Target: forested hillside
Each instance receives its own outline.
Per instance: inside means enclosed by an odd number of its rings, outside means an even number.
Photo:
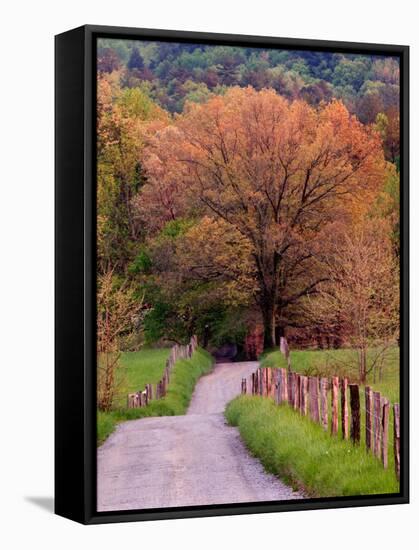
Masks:
[[[313,106],[333,98],[342,99],[350,112],[355,113],[362,123],[374,123],[379,112],[386,114],[391,132],[397,134],[397,121],[399,106],[399,64],[397,58],[304,51],[273,50],[192,44],[164,43],[101,39],[98,48],[98,71],[105,73],[119,71],[121,87],[141,87],[158,105],[171,112],[182,112],[186,101],[205,102],[211,94],[223,94],[229,86],[251,86],[258,90],[269,87],[288,99],[302,98]],[[393,162],[398,153],[397,144],[388,143]],[[388,140],[397,138],[393,134]]]

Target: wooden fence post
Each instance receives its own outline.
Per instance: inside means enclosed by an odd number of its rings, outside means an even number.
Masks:
[[[280,370],[278,369],[276,369],[276,376],[275,397],[275,401],[278,406],[281,402],[281,379]]]
[[[373,393],[371,387],[367,386],[365,388],[365,404],[366,418],[365,422],[366,426],[366,446],[367,452],[371,450],[372,446],[372,442],[373,426],[372,419],[373,421],[372,407]]]
[[[141,398],[141,405],[145,407],[146,406],[148,405],[148,401],[147,392],[145,389],[144,391],[140,392]]]
[[[282,370],[280,369],[278,369],[277,376],[277,403],[280,404],[282,403],[283,399],[283,387],[282,374]]]
[[[394,425],[394,451],[395,471],[397,480],[400,480],[400,407],[397,403],[393,405]]]
[[[246,394],[247,392],[247,382],[246,378],[242,378],[241,391],[242,394]]]
[[[287,378],[288,398],[288,402],[291,406],[293,402],[293,391],[292,378],[292,374],[289,370],[288,372],[287,374]]]
[[[319,382],[317,377],[309,376],[309,399],[310,403],[309,407],[311,419],[316,422],[319,422]]]
[[[382,407],[382,441],[381,458],[384,468],[387,469],[388,467],[388,439],[389,417],[389,408],[390,404],[388,398],[383,398]]]
[[[258,393],[260,396],[263,396],[263,370],[264,369],[260,368],[258,370],[258,380],[259,384]]]
[[[329,382],[327,378],[321,378],[320,383],[320,405],[321,419],[321,423],[323,427],[327,432],[328,429],[328,405],[327,398]]]
[[[264,373],[264,378],[263,376],[264,382],[263,393],[264,397],[266,397],[270,394],[268,394],[269,384],[269,369],[270,368],[266,367],[263,369]]]
[[[276,404],[279,405],[282,401],[282,394],[281,375],[281,371],[278,367],[275,370],[275,377],[276,381],[275,386],[275,396],[274,394]]]
[[[348,427],[348,412],[347,393],[348,379],[344,377],[341,381],[341,415],[342,431],[342,435],[343,439],[348,439],[349,432]]]
[[[297,374],[296,390],[297,394],[297,410],[300,411],[301,407],[301,375],[299,374]]]
[[[297,374],[293,372],[292,375],[292,389],[293,387],[292,394],[292,405],[294,409],[297,409],[297,404],[299,400],[297,394],[298,389],[297,382]]]
[[[307,376],[302,375],[300,378],[300,410],[301,414],[305,416],[307,415],[308,393],[308,380]]]
[[[286,369],[281,368],[279,371],[278,375],[279,381],[279,388],[278,399],[279,403],[283,403],[288,401],[288,392],[287,377],[287,373]]]
[[[349,384],[350,396],[351,417],[350,432],[351,439],[354,444],[360,444],[360,405],[359,388],[358,384]]]
[[[302,375],[298,375],[300,376],[299,387],[299,408],[300,414],[303,414],[303,392],[304,376]]]
[[[375,456],[380,457],[381,453],[381,396],[380,392],[373,392],[373,426],[374,430],[373,434],[374,438],[374,452]]]
[[[299,411],[300,407],[300,386],[301,382],[300,378],[301,378],[299,374],[295,374],[295,390],[294,405],[294,409]]]
[[[282,393],[282,399],[284,402],[288,402],[288,381],[287,370],[285,369],[281,369],[281,373]]]
[[[338,431],[338,402],[339,380],[335,375],[332,379],[332,412],[331,431],[332,435],[337,435]]]
[[[266,396],[269,397],[270,397],[271,393],[272,379],[272,368],[268,367],[267,366],[266,373]]]
[[[135,394],[128,394],[127,399],[127,408],[133,408],[133,395]]]
[[[278,379],[277,372],[278,374],[278,369],[274,368],[272,369],[271,378],[271,391],[270,395],[276,400],[277,390],[277,385]]]

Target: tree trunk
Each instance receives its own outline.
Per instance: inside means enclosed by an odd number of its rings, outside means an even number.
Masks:
[[[366,380],[367,364],[367,356],[366,351],[367,351],[365,347],[361,347],[360,350],[359,377],[360,381],[361,384],[365,384]]]
[[[207,323],[204,327],[203,336],[202,346],[205,350],[208,346],[209,340],[209,333],[210,331],[209,326]]]
[[[273,303],[261,304],[261,310],[263,319],[264,329],[264,349],[272,348],[276,346],[276,341],[275,318],[275,307]]]

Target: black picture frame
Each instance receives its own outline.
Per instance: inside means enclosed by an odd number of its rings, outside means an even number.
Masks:
[[[86,25],[55,36],[55,159],[55,471],[55,513],[81,523],[88,524],[302,510],[409,503],[409,163],[409,47],[405,46],[190,32]],[[95,257],[96,239],[95,230],[96,208],[95,202],[96,82],[96,41],[98,37],[154,40],[259,47],[270,47],[399,56],[401,71],[400,117],[401,123],[401,192],[400,211],[401,233],[401,338],[400,342],[401,422],[402,435],[400,493],[396,494],[209,506],[106,512],[96,512],[96,428]]]

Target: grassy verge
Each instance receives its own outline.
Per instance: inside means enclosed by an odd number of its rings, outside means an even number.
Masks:
[[[353,446],[351,442],[344,441],[323,431],[321,426],[300,415],[286,405],[276,406],[272,399],[248,396],[240,396],[229,403],[225,415],[230,424],[238,427],[242,438],[251,453],[261,461],[267,471],[279,476],[295,488],[302,489],[309,497],[332,497],[339,496],[396,493],[399,488],[393,469],[384,470],[378,459],[366,453],[364,448]]]
[[[356,351],[348,349],[340,349],[338,350],[308,350],[291,352],[291,362],[292,370],[301,374],[329,377],[333,375],[346,376],[351,380],[356,381],[357,377],[356,358]],[[379,391],[390,400],[391,406],[399,400],[399,348],[393,348],[388,354],[384,368],[382,381],[374,382],[372,376],[367,377],[367,382],[375,391]],[[282,354],[278,351],[265,353],[261,359],[261,365],[265,367],[281,367],[286,368],[286,363]],[[393,441],[394,437],[394,421],[392,411],[390,411],[389,426],[388,454],[389,470],[394,471]],[[364,388],[360,387],[360,402],[361,406],[361,437],[360,450],[366,454],[365,429],[365,405]],[[339,437],[341,437],[341,425],[340,421],[341,411],[340,401],[341,397],[339,391]],[[328,405],[329,409],[329,425],[331,416],[331,401],[329,393]]]
[[[127,394],[144,388],[147,383],[156,384],[162,377],[166,361],[170,353],[170,348],[164,348],[160,349],[146,349],[136,352],[125,352],[121,353],[120,361],[121,367],[118,371],[117,382],[117,390],[114,401],[114,408],[123,408],[126,404]]]
[[[207,373],[211,370],[213,362],[211,355],[199,347],[190,360],[178,360],[173,369],[167,395],[162,399],[153,401],[146,407],[134,409],[128,409],[121,406],[107,413],[98,411],[97,422],[97,435],[98,445],[104,442],[108,436],[112,433],[119,422],[145,417],[156,416],[169,416],[185,414],[189,404],[196,383],[201,376]],[[164,368],[164,356],[160,373],[155,381],[159,380]],[[136,386],[131,391],[138,390],[144,386],[145,382]],[[142,366],[140,361],[141,357],[137,357],[139,370]],[[147,381],[152,384],[152,379],[148,376]],[[153,369],[157,374],[157,369],[154,364]]]

